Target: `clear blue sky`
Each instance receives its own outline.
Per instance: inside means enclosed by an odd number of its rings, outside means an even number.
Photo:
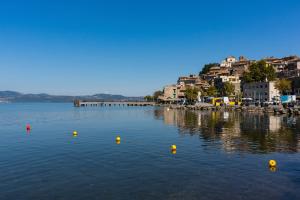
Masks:
[[[52,94],[67,94],[71,95],[82,94],[109,93],[136,96],[149,94],[167,84],[175,83],[179,75],[187,75],[191,73],[198,73],[205,63],[214,62],[219,62],[228,55],[238,56],[243,55],[252,59],[257,59],[267,56],[275,56],[279,57],[296,54],[300,56],[300,0],[294,0],[277,1],[271,0],[200,1],[176,0],[167,1],[159,0],[113,1],[115,0],[99,1],[85,0],[79,1],[73,0],[67,1],[59,0],[40,1],[18,1],[10,0],[0,2],[0,90],[13,90],[28,93],[37,93],[44,92]]]

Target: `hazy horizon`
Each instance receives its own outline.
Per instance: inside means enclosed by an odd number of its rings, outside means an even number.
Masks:
[[[44,94],[55,96],[90,96],[102,94],[105,95],[119,95],[127,97],[145,97],[143,96],[129,96],[121,94],[116,94],[106,93],[98,92],[91,94],[79,94],[81,95],[76,94],[72,94],[68,95],[64,94],[56,94],[50,93],[40,92],[36,93],[28,92],[23,92],[11,90],[0,90],[0,92],[15,92],[27,95],[27,94],[31,94],[35,95]]]
[[[184,1],[159,1],[143,2],[135,0],[125,2],[118,1],[53,1],[8,1],[0,3],[0,67],[1,71],[0,86],[0,91],[8,90],[24,93],[45,93],[53,95],[90,95],[99,93],[116,94],[127,96],[142,96],[150,94],[166,85],[175,83],[180,75],[198,74],[205,63],[218,62],[230,55],[237,57],[242,55],[250,59],[259,59],[269,56],[282,57],[292,55],[300,55],[300,39],[299,14],[300,2],[295,0],[280,2],[268,0],[262,1],[258,0],[243,2],[237,0],[225,1],[221,0],[212,2]]]

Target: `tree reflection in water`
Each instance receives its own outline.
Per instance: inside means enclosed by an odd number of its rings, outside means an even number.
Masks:
[[[299,126],[299,118],[288,116],[277,116],[260,113],[230,112],[197,111],[169,109],[165,108],[154,109],[155,119],[163,120],[165,124],[177,126],[180,134],[198,135],[205,142],[207,146],[211,146],[220,145],[227,152],[235,151],[257,153],[282,152],[298,152],[300,148],[299,149],[298,141],[300,141]]]

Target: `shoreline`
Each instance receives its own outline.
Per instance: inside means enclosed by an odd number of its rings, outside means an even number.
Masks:
[[[259,113],[265,113],[279,115],[287,114],[296,116],[300,115],[300,108],[297,107],[293,108],[281,108],[277,106],[275,107],[268,107],[248,106],[212,106],[214,105],[208,106],[207,106],[187,105],[159,105],[161,106],[165,106],[169,108],[170,109],[189,110],[211,111],[221,111],[219,112],[226,111],[244,112]]]

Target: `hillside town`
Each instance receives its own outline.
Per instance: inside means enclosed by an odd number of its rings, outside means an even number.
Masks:
[[[192,104],[198,102],[216,103],[211,101],[212,99],[217,97],[221,98],[225,96],[235,102],[250,101],[254,102],[267,103],[271,104],[280,101],[280,97],[284,95],[289,95],[293,97],[293,100],[300,96],[300,58],[297,56],[290,56],[281,58],[267,57],[257,61],[249,59],[243,56],[238,57],[230,56],[218,63],[212,63],[205,65],[197,75],[193,74],[186,76],[180,76],[175,84],[166,85],[161,92],[157,91],[154,95],[154,98],[161,103],[178,104],[188,102]]]

